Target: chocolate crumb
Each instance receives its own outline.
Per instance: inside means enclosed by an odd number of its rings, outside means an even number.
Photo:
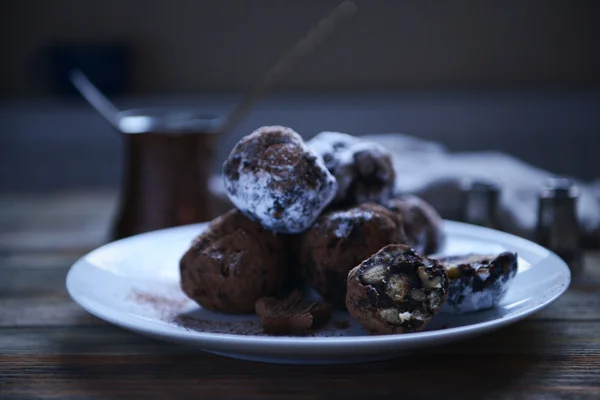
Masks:
[[[252,321],[246,321],[243,323],[235,323],[223,321],[219,321],[198,319],[187,315],[180,315],[173,319],[171,322],[187,330],[191,330],[199,332],[247,335],[260,335],[262,331],[258,322]]]
[[[307,334],[312,330],[322,327],[328,321],[331,314],[331,304],[313,302],[313,303],[304,302],[300,291],[294,290],[286,299],[282,300],[272,297],[267,297],[259,299],[255,304],[256,313],[259,317],[265,333],[277,335],[292,334]]]

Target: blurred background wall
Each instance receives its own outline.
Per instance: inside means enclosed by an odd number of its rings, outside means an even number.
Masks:
[[[264,100],[236,131],[232,141],[222,145],[219,157],[223,158],[238,137],[263,124],[288,124],[308,138],[321,130],[341,130],[351,133],[380,132],[402,132],[441,142],[454,151],[493,150],[508,152],[528,162],[553,171],[589,179],[600,176],[597,154],[600,150],[600,2],[592,0],[358,0],[358,11],[280,83],[275,93]],[[0,191],[53,190],[85,186],[116,187],[121,171],[121,141],[98,115],[75,94],[66,81],[66,70],[74,63],[83,63],[92,79],[122,107],[150,104],[194,104],[220,113],[228,109],[261,78],[268,68],[338,1],[334,0],[285,1],[281,0],[102,0],[7,0],[0,7]]]
[[[291,90],[359,90],[521,85],[587,85],[600,83],[600,52],[597,47],[600,36],[600,3],[592,0],[363,0],[358,2],[358,13],[323,44],[285,80],[285,88]],[[1,14],[3,73],[0,77],[0,91],[5,96],[46,95],[49,83],[31,75],[36,73],[36,59],[44,47],[61,44],[122,44],[130,46],[131,79],[127,84],[128,93],[196,93],[200,91],[237,91],[247,89],[324,14],[340,2],[336,0],[284,1],[280,0],[99,0],[7,0]]]

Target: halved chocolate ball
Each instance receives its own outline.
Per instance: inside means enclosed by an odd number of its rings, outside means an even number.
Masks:
[[[359,322],[364,329],[373,334],[387,334],[417,332],[423,330],[445,301],[449,286],[449,279],[445,270],[437,261],[422,257],[409,247],[402,245],[388,245],[350,271],[347,282],[346,306],[351,316]]]
[[[505,295],[517,272],[518,266],[516,253],[504,252],[498,255],[480,255],[474,254],[436,258],[446,269],[450,279],[450,287],[446,303],[441,311],[460,314],[491,308],[498,305]]]

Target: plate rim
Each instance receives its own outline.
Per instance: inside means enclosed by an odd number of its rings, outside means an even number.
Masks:
[[[470,335],[479,332],[494,330],[524,319],[551,304],[564,294],[570,285],[572,277],[568,265],[553,252],[529,240],[509,233],[456,221],[444,220],[444,228],[457,234],[466,229],[470,230],[469,236],[479,233],[478,237],[483,239],[491,234],[496,238],[502,238],[528,247],[542,256],[540,263],[551,261],[559,265],[565,275],[564,283],[550,296],[539,303],[523,310],[490,320],[463,326],[429,331],[390,335],[336,336],[323,337],[303,336],[246,335],[229,333],[203,332],[191,330],[162,330],[136,322],[143,321],[148,322],[146,318],[117,309],[111,308],[116,315],[128,315],[129,320],[110,316],[94,305],[96,300],[88,301],[73,288],[73,276],[88,263],[85,258],[94,252],[102,250],[116,243],[122,243],[142,237],[173,231],[196,228],[201,229],[206,226],[207,222],[185,225],[146,232],[104,244],[90,251],[75,261],[69,269],[65,280],[67,291],[72,300],[87,312],[102,320],[123,328],[149,336],[178,341],[194,342],[207,345],[215,344],[242,345],[268,345],[274,349],[284,346],[288,349],[305,349],[309,347],[325,347],[329,348],[346,347],[350,344],[362,347],[367,347],[385,344],[390,345],[409,342],[430,341]]]

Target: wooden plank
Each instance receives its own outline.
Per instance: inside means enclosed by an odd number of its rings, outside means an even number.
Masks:
[[[467,341],[430,349],[417,355],[390,361],[352,366],[320,367],[279,366],[243,362],[210,355],[195,348],[153,340],[110,325],[88,314],[69,298],[64,285],[66,273],[71,264],[86,251],[102,242],[101,233],[110,219],[105,200],[82,195],[70,200],[57,195],[41,202],[38,197],[12,202],[0,197],[0,346],[0,398],[124,398],[228,397],[233,398],[327,398],[335,395],[350,398],[368,398],[396,393],[406,397],[456,397],[477,398],[484,394],[489,398],[536,398],[546,396],[554,398],[596,398],[600,390],[600,284],[600,258],[597,253],[587,253],[585,275],[575,279],[570,290],[553,305],[520,323]]]
[[[152,340],[126,330],[103,323],[98,326],[59,326],[53,327],[39,326],[16,328],[0,328],[0,354],[72,354],[76,355],[87,354],[152,354],[156,351],[165,352],[186,353],[192,348],[169,344],[156,340]],[[600,322],[541,321],[527,320],[500,330],[465,341],[432,349],[432,353],[457,354],[479,353],[483,354],[510,353],[563,356],[568,355],[600,355]]]
[[[489,398],[497,399],[534,398],[593,398],[600,392],[600,356],[549,356],[510,354],[432,355],[413,356],[387,361],[356,365],[324,366],[294,366],[250,363],[207,355],[89,356],[45,356],[33,355],[26,357],[0,356],[4,399],[18,398],[18,396],[70,399],[105,398],[180,398],[187,395],[196,398],[276,399],[287,398],[307,399],[338,398],[376,398],[382,396],[396,396],[400,398]]]
[[[74,262],[86,253],[79,250],[74,251],[52,252],[30,253],[13,254],[0,256],[0,272],[7,270],[21,270],[32,269],[36,270],[43,269],[62,269],[70,267]]]
[[[44,219],[49,218],[69,218],[75,216],[79,217],[87,215],[110,214],[116,210],[118,192],[111,190],[92,190],[78,191],[74,190],[51,193],[38,194],[34,193],[3,193],[0,197],[0,220],[4,222],[11,221],[32,221],[38,218]]]
[[[0,327],[48,326],[71,326],[94,325],[105,324],[102,321],[92,316],[71,300],[65,290],[43,297],[29,298],[30,297],[18,298],[4,298],[0,297]]]
[[[115,192],[64,192],[42,196],[36,195],[6,195],[0,196],[0,252],[4,254],[11,254],[17,252],[24,252],[86,250],[94,248],[103,243],[108,239],[107,235],[115,213],[117,200]]]
[[[63,266],[51,268],[0,268],[0,302],[4,301],[25,302],[36,302],[44,301],[38,298],[50,299],[57,298],[66,298],[68,295],[65,288],[65,281],[70,265],[63,265]],[[21,306],[16,303],[15,307],[22,308],[28,306],[24,304]],[[2,320],[1,312],[0,314],[0,320]]]
[[[600,287],[598,294],[592,292],[580,290],[576,288],[569,288],[567,292],[552,304],[529,318],[549,320],[555,319],[577,321],[600,321]]]
[[[200,354],[200,350],[196,350],[192,347],[178,345],[153,339],[104,323],[99,326],[57,327],[0,328],[0,355],[38,355],[43,354],[66,355],[88,355],[92,354],[113,355],[154,354],[182,354],[195,353]]]
[[[15,288],[5,284],[0,284],[0,290],[7,290],[8,296],[0,295],[0,327],[55,326],[93,326],[103,324],[101,320],[93,317],[70,299],[64,285],[64,275],[49,275],[46,280],[29,280],[22,277],[15,280]],[[600,296],[584,292],[569,291],[561,298],[544,310],[528,318],[528,320],[551,321],[557,320],[574,322],[579,321],[600,322]],[[19,290],[25,291],[23,296],[13,293]],[[41,273],[40,278],[45,276]]]

